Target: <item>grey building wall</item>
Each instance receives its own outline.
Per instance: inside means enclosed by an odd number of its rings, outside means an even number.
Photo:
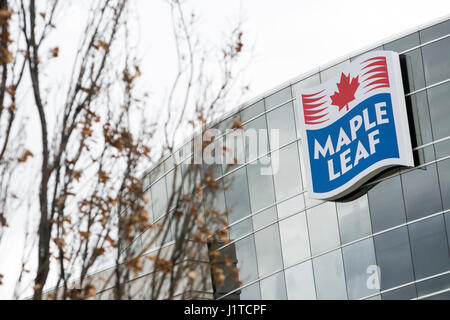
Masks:
[[[233,186],[219,196],[217,203],[222,209],[233,208],[228,220],[230,227],[230,243],[221,247],[225,252],[228,246],[234,246],[242,286],[222,295],[222,299],[239,292],[242,299],[450,299],[450,293],[450,19],[413,32],[391,41],[380,43],[370,50],[391,50],[401,53],[406,80],[405,89],[408,112],[412,115],[411,130],[414,134],[413,146],[418,165],[413,169],[394,169],[366,185],[360,197],[348,202],[326,202],[310,199],[304,187],[304,173],[300,155],[301,139],[297,124],[298,115],[293,102],[293,93],[300,88],[314,86],[330,78],[357,56],[353,56],[325,69],[321,68],[289,83],[241,108],[222,121],[214,125],[219,128],[227,128],[234,118],[242,121],[244,128],[280,129],[280,145],[276,148],[267,136],[268,146],[254,155],[247,147],[245,139],[240,140],[245,151],[241,156],[245,163],[230,167],[216,165],[213,169],[218,180]],[[160,218],[167,200],[166,183],[172,179],[173,159],[169,158],[146,177],[153,219]],[[258,169],[276,153],[280,158],[280,170],[272,176],[262,176]],[[373,266],[380,267],[380,287],[372,286]],[[191,144],[188,143],[177,152],[183,157],[189,158]],[[140,246],[148,235],[143,234],[133,245]]]

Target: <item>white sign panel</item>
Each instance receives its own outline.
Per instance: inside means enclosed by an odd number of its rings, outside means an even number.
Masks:
[[[405,166],[414,166],[399,59],[398,53],[388,51],[374,51],[361,56],[346,66],[344,70],[331,79],[317,87],[302,89],[295,93],[296,107],[299,108],[303,161],[307,178],[307,188],[311,198],[333,200],[348,194],[372,177],[388,167],[400,165]]]

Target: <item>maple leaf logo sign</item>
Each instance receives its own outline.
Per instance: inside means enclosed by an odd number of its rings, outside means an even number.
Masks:
[[[348,104],[355,99],[354,95],[356,91],[360,84],[358,80],[359,76],[352,79],[350,83],[350,73],[347,77],[343,72],[341,75],[340,82],[336,84],[338,88],[338,92],[336,92],[332,95],[330,97],[332,101],[331,104],[339,107],[340,112],[345,106],[347,111],[349,110]]]

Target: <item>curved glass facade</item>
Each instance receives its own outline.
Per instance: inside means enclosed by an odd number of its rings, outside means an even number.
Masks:
[[[218,209],[232,208],[228,221],[230,228],[230,243],[221,248],[234,245],[242,286],[220,297],[224,299],[237,293],[243,299],[450,299],[450,20],[446,20],[371,49],[393,50],[401,54],[405,75],[404,81],[408,112],[411,117],[410,130],[415,132],[413,146],[418,165],[412,169],[393,169],[364,186],[360,198],[347,202],[327,202],[310,199],[304,188],[304,168],[300,160],[301,140],[297,124],[298,114],[293,105],[293,92],[303,87],[314,86],[334,75],[356,57],[351,57],[331,67],[309,74],[246,106],[215,125],[219,128],[229,128],[234,119],[239,119],[245,129],[279,129],[279,139],[275,144],[270,135],[258,137],[264,141],[256,152],[247,147],[246,137],[237,140],[244,152],[239,153],[243,163],[228,167],[214,164],[214,174],[218,180],[231,186],[216,198]],[[173,155],[144,177],[153,217],[156,221],[164,210],[173,173]],[[273,175],[261,175],[260,167],[272,166],[276,157],[278,163]],[[182,159],[189,159],[192,143],[188,143],[177,152]],[[134,245],[139,245],[146,236],[145,232]]]

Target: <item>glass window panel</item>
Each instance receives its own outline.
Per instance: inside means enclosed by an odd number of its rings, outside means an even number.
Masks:
[[[212,175],[215,179],[217,179],[222,176],[222,164],[205,164],[204,162],[203,167],[203,175],[205,178],[206,174]]]
[[[236,114],[235,114],[222,121],[216,125],[214,127],[220,130],[223,135],[225,133],[227,129],[231,129],[233,127],[235,120],[239,120],[240,122],[240,114],[238,113]]]
[[[296,133],[292,101],[280,107],[267,113],[267,117],[268,131],[271,151],[272,150],[276,149],[296,139]],[[273,136],[272,131],[274,130],[278,130],[278,139],[275,139],[276,136]]]
[[[231,226],[230,229],[230,240],[232,241],[239,238],[240,237],[249,233],[253,230],[252,219],[248,218],[238,223]]]
[[[450,268],[450,262],[448,245],[445,228],[443,214],[435,217],[431,218],[409,225],[409,230],[414,269],[416,277],[416,280],[449,270]]]
[[[311,245],[312,254],[315,255],[319,254],[331,249],[335,248],[340,245],[340,241],[337,217],[336,210],[336,206],[334,202],[327,202],[316,207],[306,210],[309,229]]]
[[[445,210],[450,209],[450,159],[448,159],[443,161],[439,161],[437,164],[441,193],[443,204],[443,209]]]
[[[433,136],[435,140],[450,136],[450,125],[449,127],[450,119],[450,83],[446,83],[427,90],[428,92],[428,96],[433,132]],[[450,65],[448,67],[450,70]]]
[[[273,275],[267,278],[262,280],[260,284],[261,288],[261,295],[263,300],[287,300],[286,293],[286,289],[284,276],[282,271],[278,273]]]
[[[232,268],[236,266],[238,262],[238,259],[236,253],[236,247],[234,243],[227,246],[220,249],[220,255],[219,259],[213,259],[213,265],[222,268],[225,277],[223,285],[218,284],[214,285],[214,297],[219,297],[232,291],[239,288],[239,277],[232,277]],[[224,243],[222,240],[221,242],[208,243],[208,253],[211,253],[218,248],[220,248]],[[238,299],[240,293],[239,291],[235,291],[229,295],[228,295],[226,299]],[[199,271],[203,273],[207,273],[210,266],[204,265]],[[229,259],[230,264],[227,267],[226,259]],[[188,264],[185,266],[189,266]]]
[[[426,43],[427,42],[438,38],[446,35],[450,33],[450,20],[446,20],[446,21],[440,23],[420,31],[420,35],[422,43]]]
[[[181,170],[182,175],[186,175],[186,177],[189,177],[193,175],[192,173],[193,171],[190,166],[193,165],[193,158],[194,157],[190,156],[182,160],[179,166]]]
[[[149,172],[147,176],[148,178],[148,183],[151,184],[155,182],[157,180],[162,176],[164,175],[164,166],[163,164],[159,164],[158,166],[154,168]]]
[[[308,88],[316,86],[320,84],[320,80],[319,73],[317,73],[292,85],[292,89],[294,96],[297,91],[304,88]]]
[[[282,260],[280,240],[278,225],[274,224],[266,228],[255,233],[255,238],[259,275],[262,277],[271,273],[283,267]]]
[[[445,140],[435,144],[434,147],[436,154],[436,159],[438,159],[449,156],[450,154],[450,140]]]
[[[417,160],[418,165],[421,165],[435,160],[436,159],[434,150],[436,149],[433,147],[435,146],[432,145],[413,151],[413,156],[415,159],[416,162]]]
[[[347,243],[359,239],[372,233],[371,226],[369,208],[367,195],[364,195],[350,202],[337,203],[337,208],[339,223],[340,234],[342,243]]]
[[[151,190],[152,197],[153,203],[153,209],[155,217],[155,219],[157,219],[163,215],[165,214],[167,205],[167,197],[166,190],[165,179],[161,179],[152,185]]]
[[[339,249],[313,259],[314,275],[317,293],[317,299],[330,300],[347,299],[347,295],[342,255],[341,250]]]
[[[245,122],[261,114],[265,111],[264,104],[264,100],[261,100],[247,107],[240,112],[242,122]]]
[[[449,247],[450,249],[450,213],[446,213],[445,216],[445,220],[447,232],[447,238]]]
[[[291,95],[291,87],[289,86],[265,98],[265,109],[268,110],[272,109],[272,108],[277,106],[288,101],[292,98]]]
[[[172,231],[170,227],[168,229],[166,224],[162,228],[163,231],[160,234],[156,239],[156,232],[155,235],[156,240],[155,243],[156,247],[159,247],[168,242],[172,240]],[[156,231],[157,232],[159,231],[159,227]]]
[[[450,59],[448,58],[450,50],[450,37],[446,38],[422,47],[422,52],[426,83],[427,85],[431,85],[450,78]]]
[[[418,297],[434,293],[440,291],[448,289],[450,289],[450,274],[446,274],[441,276],[437,277],[424,281],[418,282],[416,285],[417,287]]]
[[[181,168],[182,179],[183,189],[184,194],[190,194],[196,186],[200,185],[203,174],[202,171],[202,165],[198,164],[193,164],[191,157],[182,163]]]
[[[423,64],[422,59],[422,54],[421,47],[413,50],[401,55],[405,57],[407,76],[408,82],[404,84],[405,93],[409,93],[422,88],[425,87],[425,77]]]
[[[142,254],[142,250],[143,250],[141,237],[136,237],[138,238],[134,239],[130,246],[131,250],[130,254],[134,255],[132,256],[137,256]]]
[[[253,216],[253,222],[254,230],[264,227],[271,223],[276,221],[277,219],[277,211],[275,206],[273,206]]]
[[[264,155],[264,157],[254,162],[247,165],[247,170],[249,186],[250,201],[252,212],[255,212],[273,203],[275,199],[272,175],[267,173],[269,168],[271,174],[271,167],[267,168],[267,164],[270,163],[270,157]]]
[[[223,161],[222,169],[224,173],[228,172],[240,165],[245,164],[245,153],[244,138],[244,134],[243,130],[231,130],[225,137],[224,147],[226,147],[226,150],[223,155],[223,159],[226,161]]]
[[[326,201],[318,199],[314,199],[310,197],[309,196],[308,192],[305,192],[304,195],[306,206],[306,207],[310,207],[322,204],[322,203],[326,203],[324,202]]]
[[[416,138],[412,146],[413,148],[426,143],[433,141],[433,137],[431,127],[430,114],[428,106],[428,102],[427,95],[425,91],[414,94],[414,95],[406,97],[406,104],[408,111],[413,117],[414,133]],[[413,131],[413,129],[410,125],[410,130]]]
[[[154,240],[155,232],[152,228],[148,228],[142,235],[142,240],[143,250],[146,251],[150,250],[154,248],[155,248],[156,244],[153,240]]]
[[[177,191],[180,188],[182,180],[181,172],[181,168],[180,167],[176,167],[175,169],[166,174],[165,178],[166,180],[167,195],[168,201],[169,201],[171,197],[175,190],[175,196],[173,200],[172,201],[170,210],[176,206],[176,201],[175,197],[178,195]],[[175,185],[174,184],[174,177],[176,174]]]
[[[425,298],[422,299],[427,300],[450,300],[450,291],[446,291],[446,292],[435,294],[431,296],[429,296]]]
[[[302,153],[303,155],[302,144],[302,140],[298,141],[298,147],[300,163],[302,181],[306,181],[306,177],[305,166],[303,162],[303,158]],[[307,191],[304,194],[305,203],[307,207],[317,205],[324,202],[323,200],[315,199],[310,198]]]
[[[376,274],[373,272],[376,266],[376,262],[374,249],[373,238],[369,238],[350,245],[343,248],[344,265],[349,299],[357,299],[374,294],[379,292],[376,286],[376,282],[372,282],[371,279],[376,279]]]
[[[417,296],[416,288],[414,284],[413,284],[385,293],[382,294],[382,299],[385,300],[410,300],[418,297]]]
[[[178,165],[182,163],[183,158],[183,154],[182,147],[173,152],[174,165]]]
[[[303,153],[303,149],[302,140],[298,140],[297,145],[298,153],[300,162],[301,172],[302,181],[306,181],[306,173],[305,169]]]
[[[170,198],[171,195],[174,187],[173,185],[174,181],[174,175],[176,174],[176,181],[175,189],[180,185],[181,179],[181,169],[182,168],[178,167],[177,168],[167,173],[165,177],[166,181],[166,185],[168,198]]]
[[[261,298],[260,287],[259,282],[257,282],[253,284],[242,289],[241,288],[240,300],[260,300]]]
[[[301,178],[300,165],[298,156],[297,143],[293,143],[277,151],[273,152],[271,157],[276,197],[277,201],[280,201],[297,194],[302,191],[302,183]]]
[[[383,45],[384,49],[385,50],[389,50],[394,51],[399,53],[406,50],[417,46],[420,45],[420,41],[419,34],[420,33],[416,32],[401,38],[393,41]]]
[[[152,223],[154,222],[154,218],[153,207],[152,209],[153,203],[151,193],[151,189],[149,189],[145,191],[144,198],[148,200],[147,203],[144,204],[144,207],[148,214],[150,218],[150,221],[148,222]]]
[[[173,169],[174,167],[174,160],[172,155],[170,155],[164,162],[164,168],[166,173]]]
[[[210,143],[205,151],[202,155],[203,177],[207,174],[212,176],[217,179],[223,175],[222,167],[225,162],[225,157],[226,153],[224,152],[223,147],[225,147],[224,139],[225,138],[213,135],[208,135],[205,133],[205,142],[210,142]],[[212,132],[211,130],[207,132]]]
[[[305,213],[300,213],[279,222],[283,257],[285,266],[289,266],[301,261],[311,256],[307,222]]]
[[[256,159],[256,158],[265,154],[269,151],[269,145],[267,133],[267,128],[266,117],[267,116],[263,115],[255,119],[244,125],[245,155],[247,161],[252,161]]]
[[[372,222],[373,233],[381,231],[406,222],[404,203],[402,193],[401,181],[399,176],[393,177],[383,181],[374,186],[368,193],[369,204]]]
[[[192,154],[193,147],[193,143],[192,140],[191,140],[184,145],[181,150],[182,158],[181,160],[185,159],[187,157]]]
[[[433,164],[428,166],[419,168],[409,172],[402,174],[402,181],[406,210],[408,221],[411,221],[441,211],[442,207],[437,175],[436,164]]]
[[[211,192],[205,193],[204,204],[205,202],[205,209],[210,209],[219,211],[221,213],[225,213],[226,211],[225,196],[223,189],[223,182],[224,181],[221,180],[217,181],[218,186],[218,190],[214,192]]]
[[[409,241],[408,232],[406,227],[402,227],[379,235],[374,238],[377,261],[380,268],[381,290],[389,289],[400,285],[406,283],[414,281],[414,276]]]
[[[228,208],[231,209],[228,218],[230,224],[247,215],[250,213],[250,206],[246,172],[246,168],[244,167],[235,171],[224,177],[224,186],[228,188],[225,192],[226,203]]]
[[[143,182],[142,181],[143,185],[144,190],[145,189],[149,187],[151,183],[150,182],[150,173],[146,173],[143,178],[142,180]]]
[[[239,280],[245,284],[250,282],[258,278],[256,255],[255,245],[253,235],[252,235],[240,240],[235,243],[235,247],[237,260],[237,265],[236,265],[239,270]]]
[[[332,78],[338,74],[340,74],[340,73],[345,66],[350,63],[350,60],[345,60],[345,61],[326,69],[320,72],[320,75],[321,83],[323,83]]]
[[[288,299],[293,300],[315,300],[316,296],[314,280],[311,260],[305,262],[285,270],[287,289]]]
[[[281,203],[277,205],[278,217],[281,218],[286,217],[290,215],[305,209],[305,203],[303,195],[303,193]]]

